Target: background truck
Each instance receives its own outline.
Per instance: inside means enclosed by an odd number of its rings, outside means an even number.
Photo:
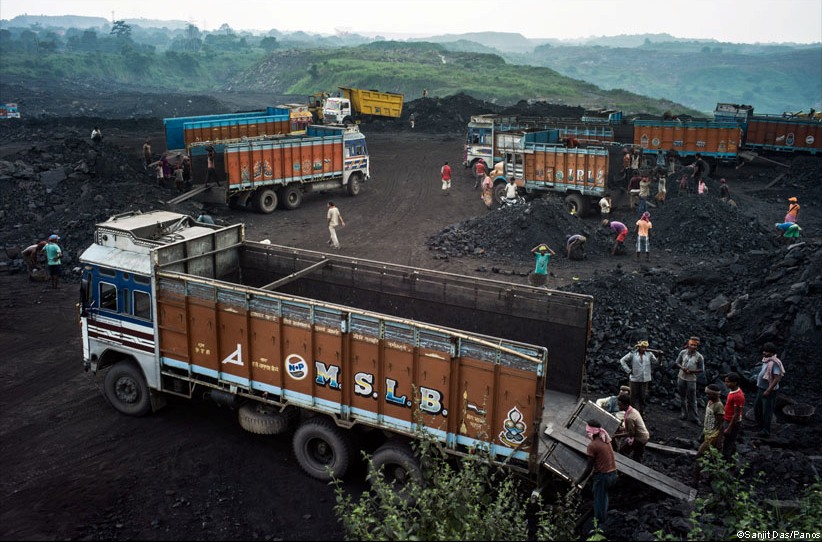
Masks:
[[[471,116],[464,145],[463,166],[474,170],[478,161],[482,159],[490,167],[500,161],[499,140],[505,140],[530,132],[547,132],[552,140],[546,142],[558,143],[564,139],[573,139],[580,143],[588,143],[607,144],[614,141],[614,131],[612,127],[598,124],[580,123],[578,119],[571,119],[556,117],[536,117],[487,114]]]
[[[269,107],[264,110],[239,113],[167,118],[163,118],[167,152],[189,152],[192,144],[200,142],[219,143],[228,140],[235,140],[244,137],[252,137],[267,135],[287,134],[290,130],[290,120],[289,109]]]
[[[365,136],[356,127],[310,125],[304,135],[291,135],[275,137],[248,138],[242,141],[222,144],[216,166],[224,171],[225,181],[218,185],[206,185],[206,163],[205,142],[191,147],[194,187],[189,193],[170,201],[176,202],[185,197],[194,197],[199,201],[210,203],[227,203],[235,208],[251,208],[258,213],[271,213],[277,208],[294,209],[300,206],[305,193],[343,188],[351,197],[359,194],[362,183],[370,179],[370,162]]]
[[[323,124],[341,124],[350,125],[371,117],[392,118],[401,118],[404,97],[402,94],[381,92],[377,91],[343,87],[339,87],[342,93],[341,97],[328,97],[324,99],[322,111]]]
[[[502,158],[494,178],[494,197],[499,202],[505,194],[505,185],[510,177],[514,177],[518,187],[528,194],[555,193],[565,196],[565,204],[570,213],[584,216],[590,212],[605,193],[609,172],[610,151],[602,147],[582,147],[570,148],[549,142],[553,138],[549,132],[497,134],[497,148]]]
[[[495,460],[531,480],[538,489],[550,472],[570,480],[584,469],[585,457],[574,450],[574,438],[584,438],[584,421],[596,416],[612,431],[619,422],[593,404],[579,401],[594,301],[588,296],[247,241],[242,224],[226,226],[198,223],[188,216],[164,211],[119,214],[96,226],[93,244],[83,251],[80,314],[84,367],[103,378],[103,392],[113,407],[127,415],[143,415],[162,407],[169,395],[190,399],[206,398],[237,408],[241,427],[255,433],[291,435],[294,454],[305,472],[321,481],[343,476],[357,456],[353,446],[366,434],[385,437],[373,455],[375,465],[409,477],[419,477],[419,463],[407,443],[419,436],[419,422],[453,454],[487,443]]]

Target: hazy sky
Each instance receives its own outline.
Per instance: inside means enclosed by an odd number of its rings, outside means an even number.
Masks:
[[[708,39],[738,43],[781,42],[809,43],[822,41],[822,0],[403,0],[73,0],[0,0],[0,19],[10,19],[20,14],[39,15],[81,15],[120,19],[144,18],[186,20],[205,30],[214,30],[224,23],[236,30],[259,30],[304,31],[327,34],[346,31],[371,36],[378,34],[388,37],[417,36],[478,31],[517,32],[529,38],[554,38],[563,39],[620,34],[667,33],[676,37]]]

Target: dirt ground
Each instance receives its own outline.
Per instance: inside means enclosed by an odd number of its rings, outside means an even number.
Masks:
[[[59,291],[26,280],[25,274],[0,273],[0,342],[5,356],[0,368],[0,459],[4,473],[0,480],[0,540],[341,540],[344,534],[333,512],[333,489],[304,475],[294,459],[287,436],[260,437],[241,430],[235,412],[215,404],[172,400],[166,409],[141,419],[122,416],[107,404],[91,375],[84,373],[76,307],[78,278],[70,273]],[[485,209],[469,172],[461,167],[462,133],[414,133],[407,129],[369,133],[364,125],[372,161],[372,179],[355,199],[339,193],[309,195],[299,209],[263,215],[213,205],[207,209],[219,223],[245,222],[247,238],[315,250],[326,249],[325,203],[335,200],[347,225],[339,231],[343,255],[464,274],[525,283],[533,263],[527,250],[518,258],[498,259],[476,256],[449,257],[429,248],[429,239],[454,224],[501,211]],[[715,172],[728,178],[754,226],[773,229],[772,217],[784,214],[786,187],[776,192],[768,186],[781,170],[765,163]],[[591,250],[585,263],[573,262],[559,254],[551,264],[550,286],[564,290],[586,280],[612,276],[615,271],[640,277],[654,272],[631,256],[614,259],[604,250]],[[170,188],[157,188],[151,178],[140,175],[131,182],[117,180],[123,206],[106,201],[106,208],[119,211],[134,205],[198,212],[191,202],[175,207],[163,203],[177,194]],[[154,123],[102,124],[111,144],[135,159],[144,136],[162,142],[162,126]],[[673,273],[700,263],[733,255],[685,254],[672,245],[654,251],[653,267]],[[660,499],[654,492],[630,486],[630,493],[615,496],[612,507],[624,524],[637,523],[630,510]],[[656,408],[647,421],[661,441],[681,445],[676,412]],[[91,239],[91,231],[71,231],[65,216],[73,215],[71,205],[52,216],[75,259]],[[818,243],[822,218],[819,201],[802,200],[808,241]],[[5,247],[12,245],[15,230],[22,230],[6,198],[3,224]],[[442,194],[438,169],[447,160],[456,174],[450,195]],[[5,139],[0,146],[0,160],[8,160],[32,142]],[[687,473],[683,460],[649,453],[651,465],[662,470],[669,463]],[[616,189],[618,207],[614,218],[630,220],[623,193]],[[347,477],[349,490],[362,488],[363,465]],[[87,125],[105,120],[63,121],[85,135]],[[599,217],[582,218],[579,227],[596,231]],[[31,238],[20,234],[16,244],[26,246]],[[609,310],[606,302],[595,300],[597,310]],[[77,203],[86,213],[93,205]],[[610,382],[592,388],[612,389]]]

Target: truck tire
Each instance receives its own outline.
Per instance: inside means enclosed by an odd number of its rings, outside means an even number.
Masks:
[[[254,192],[251,203],[255,212],[263,214],[269,214],[276,209],[278,200],[276,192],[270,188],[259,188]]]
[[[582,217],[586,215],[588,211],[588,202],[581,194],[568,194],[565,198],[565,207],[570,214]]]
[[[409,489],[410,484],[422,485],[423,479],[421,466],[410,445],[406,442],[391,440],[380,447],[373,453],[368,480],[374,480],[374,472],[381,472],[385,482],[392,486],[394,492],[404,498],[408,498],[410,494]]]
[[[251,433],[263,435],[274,435],[286,432],[289,428],[291,423],[296,418],[297,410],[292,408],[281,411],[267,404],[255,402],[243,405],[238,412],[238,419],[241,427],[245,430]]]
[[[360,192],[361,187],[360,182],[360,178],[359,174],[353,174],[348,178],[347,188],[347,192],[349,196],[357,196]]]
[[[282,208],[286,210],[293,210],[298,208],[301,204],[303,196],[302,192],[298,186],[286,186],[279,191],[279,203]]]
[[[347,117],[343,118],[342,124],[345,126],[350,126],[354,124],[354,121],[352,117],[350,116],[345,116]]]
[[[293,449],[297,460],[303,470],[312,477],[321,481],[328,482],[335,478],[342,478],[346,473],[351,463],[351,445],[348,435],[328,418],[319,416],[308,419],[299,426],[295,432],[293,440]]]
[[[109,369],[104,380],[104,388],[105,396],[114,408],[124,414],[134,416],[142,416],[148,413],[151,409],[150,392],[144,376],[139,368],[127,361],[120,361]]]

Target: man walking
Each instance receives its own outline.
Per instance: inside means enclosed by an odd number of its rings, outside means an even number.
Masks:
[[[757,377],[757,392],[754,405],[755,420],[761,430],[756,436],[762,438],[769,438],[771,430],[771,425],[776,398],[779,388],[779,382],[785,374],[784,366],[781,361],[776,355],[776,346],[770,342],[766,342],[762,349],[763,356],[760,371]]]
[[[345,223],[341,215],[339,210],[335,205],[333,201],[328,201],[327,221],[330,238],[327,243],[335,249],[340,249],[340,244],[336,232],[336,227],[344,227]]]
[[[617,474],[614,452],[611,443],[611,437],[597,420],[589,420],[586,425],[586,434],[591,441],[586,448],[587,462],[586,468],[577,482],[577,486],[581,485],[593,471],[593,502],[595,526],[598,530],[603,530],[607,519],[608,507],[609,502],[608,493],[609,488],[616,482]]]
[[[637,233],[636,256],[638,260],[640,258],[640,254],[643,250],[646,255],[646,260],[650,261],[649,244],[649,235],[652,225],[649,212],[645,211],[636,223],[635,232]]]
[[[723,418],[722,435],[722,452],[725,459],[730,460],[736,450],[736,442],[741,426],[741,420],[745,403],[745,398],[744,394],[739,386],[739,375],[736,373],[730,373],[725,376],[724,382],[729,391],[726,400]]]
[[[689,420],[698,425],[700,421],[697,414],[696,395],[697,375],[705,372],[704,358],[697,350],[701,340],[697,337],[693,336],[688,339],[686,348],[680,351],[676,359],[675,364],[679,369],[677,384],[677,389],[681,404],[681,411],[680,420]]]
[[[624,356],[619,362],[623,370],[629,374],[630,395],[632,403],[639,410],[640,414],[644,414],[647,403],[648,391],[649,385],[652,378],[651,363],[659,362],[654,354],[646,351],[649,344],[647,340],[641,340],[635,344],[635,349]]]
[[[51,282],[52,289],[58,289],[59,280],[61,275],[62,268],[62,264],[61,260],[62,254],[61,248],[56,244],[60,237],[54,234],[49,236],[47,244],[43,248],[43,252],[45,253],[47,260],[47,265]]]
[[[447,160],[441,168],[441,174],[442,188],[443,192],[446,196],[450,194],[451,183],[451,179],[452,171]]]

